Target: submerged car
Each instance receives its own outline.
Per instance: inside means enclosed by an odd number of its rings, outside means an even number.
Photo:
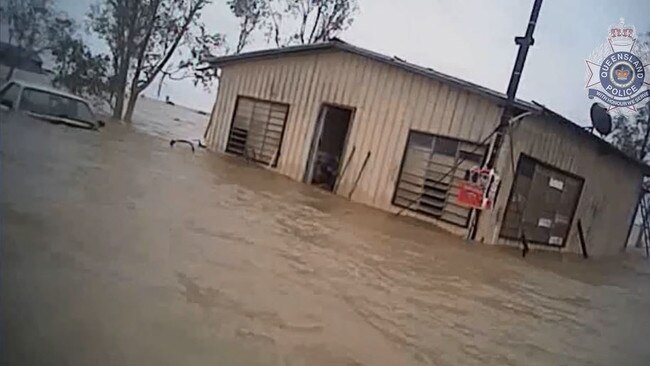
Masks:
[[[12,112],[21,113],[56,124],[63,124],[74,127],[89,129],[97,129],[105,124],[98,120],[88,102],[84,99],[69,93],[54,89],[49,86],[34,84],[18,80],[10,80],[0,88],[0,113]]]

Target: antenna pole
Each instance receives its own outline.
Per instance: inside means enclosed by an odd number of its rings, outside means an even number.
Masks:
[[[497,133],[493,143],[493,148],[486,160],[486,168],[493,168],[500,149],[503,142],[503,137],[509,127],[509,122],[513,115],[513,107],[517,91],[529,49],[534,43],[533,35],[543,0],[535,0],[533,6],[527,27],[525,37],[515,37],[515,42],[519,47],[518,53],[515,62],[507,90],[507,103],[502,114],[498,129],[499,133]],[[474,222],[478,222],[480,211],[474,217]],[[471,235],[473,240],[476,233],[476,229]],[[513,180],[516,173],[513,170]]]
[[[534,44],[534,40],[533,36],[542,3],[542,0],[535,0],[533,6],[527,28],[526,33],[524,37],[515,37],[515,43],[520,46],[518,52],[507,90],[507,103],[502,114],[500,124],[500,134],[497,135],[494,142],[494,147],[491,154],[486,161],[486,166],[490,168],[494,167],[495,161],[502,143],[503,135],[510,119],[513,113],[512,109],[521,77],[523,69],[527,56],[529,48]]]
[[[506,94],[510,105],[515,100],[515,96],[518,88],[524,66],[530,46],[534,45],[534,40],[533,35],[543,0],[535,0],[531,13],[525,36],[523,37],[515,37],[515,43],[519,45],[519,49]]]

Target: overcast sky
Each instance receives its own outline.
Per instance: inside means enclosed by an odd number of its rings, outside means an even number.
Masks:
[[[395,55],[417,64],[434,68],[440,71],[505,93],[517,50],[513,38],[524,34],[534,0],[359,0],[360,9],[351,28],[344,32],[340,38],[353,44],[389,55]],[[544,0],[535,34],[536,43],[530,50],[517,97],[537,101],[567,116],[579,124],[587,124],[590,101],[586,96],[585,83],[586,68],[585,60],[595,48],[605,41],[608,27],[623,17],[639,31],[650,31],[650,0]],[[205,110],[211,110],[217,90],[208,92],[187,82],[166,82],[161,97],[168,95],[178,103]],[[210,30],[224,32],[233,43],[237,36],[237,21],[229,12],[224,0],[216,0],[203,13],[203,20]],[[92,0],[58,0],[61,9],[78,19],[82,20]],[[262,35],[258,33],[250,49],[268,48]],[[153,85],[144,94],[155,95],[157,85]]]

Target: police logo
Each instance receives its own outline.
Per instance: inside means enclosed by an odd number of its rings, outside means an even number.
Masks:
[[[650,98],[650,79],[648,75],[650,60],[641,58],[643,54],[647,58],[650,53],[646,46],[636,40],[635,30],[633,26],[627,26],[622,18],[618,25],[610,27],[607,41],[592,53],[590,59],[586,61],[588,70],[587,81],[588,96],[590,99],[597,98],[609,105],[610,109],[621,108],[625,110],[634,110],[644,104],[644,99]]]

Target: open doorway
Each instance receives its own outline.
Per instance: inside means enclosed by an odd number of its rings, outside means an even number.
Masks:
[[[346,142],[353,111],[349,109],[325,105],[321,109],[317,123],[305,174],[305,181],[318,186],[329,191],[333,191],[342,165],[343,154]]]

